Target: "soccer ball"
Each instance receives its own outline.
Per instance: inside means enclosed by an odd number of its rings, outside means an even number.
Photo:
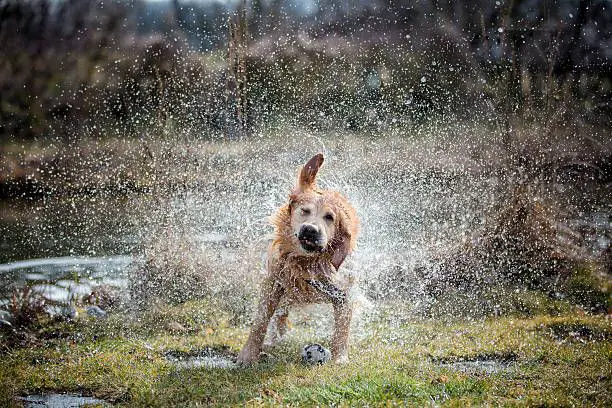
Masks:
[[[331,352],[327,349],[320,345],[321,344],[310,344],[303,347],[301,354],[303,362],[310,365],[323,364],[327,362],[331,359]]]

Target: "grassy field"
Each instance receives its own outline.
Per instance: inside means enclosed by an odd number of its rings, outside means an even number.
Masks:
[[[314,406],[445,405],[610,406],[612,402],[612,328],[609,317],[609,276],[603,260],[579,263],[588,274],[571,270],[551,295],[546,279],[538,291],[526,284],[505,288],[493,274],[481,290],[497,289],[490,297],[475,295],[473,290],[457,287],[428,316],[409,310],[419,298],[418,261],[430,262],[432,254],[452,257],[457,243],[472,240],[495,204],[503,201],[506,181],[525,169],[512,167],[500,141],[485,139],[483,128],[439,128],[388,135],[381,140],[361,135],[294,132],[258,137],[257,143],[183,140],[148,145],[140,141],[91,141],[73,146],[4,146],[2,181],[9,196],[25,184],[33,198],[16,205],[14,198],[0,206],[0,230],[5,230],[6,261],[37,256],[60,256],[80,242],[104,253],[103,239],[129,242],[121,251],[131,252],[134,237],[154,237],[153,242],[144,241],[149,259],[161,259],[160,273],[171,272],[157,289],[168,298],[175,274],[204,273],[212,302],[192,301],[173,307],[151,308],[141,314],[111,311],[108,319],[96,320],[83,313],[73,321],[54,321],[44,317],[15,339],[0,332],[0,406],[20,405],[19,396],[67,391],[95,396],[118,406],[198,406],[213,405]],[[314,341],[328,346],[329,314],[310,320],[303,313],[291,318],[295,327],[286,341],[268,353],[265,360],[252,368],[181,368],[167,356],[187,356],[213,350],[227,357],[236,356],[247,335],[246,321],[253,291],[249,283],[259,266],[269,228],[265,218],[285,200],[299,164],[317,150],[327,154],[321,184],[345,192],[358,208],[364,227],[354,262],[365,282],[363,288],[382,299],[355,327],[349,365],[303,366],[298,353],[303,345]],[[608,231],[606,224],[591,222],[607,213],[606,183],[561,178],[532,187],[531,203],[547,197],[566,212],[552,213],[550,225],[587,225],[589,234],[577,235],[587,249]],[[532,223],[538,237],[532,248],[567,248],[556,244],[561,234],[545,235],[539,222]],[[133,230],[120,228],[109,221],[117,219],[134,223]],[[450,315],[503,317],[473,320],[451,319]],[[187,280],[172,290],[182,295],[191,283]],[[42,243],[55,245],[40,253],[32,251]],[[212,230],[222,237],[219,241],[205,241]],[[444,268],[454,272],[459,262]],[[589,308],[589,299],[600,306]],[[519,231],[521,239],[532,236]],[[19,249],[20,241],[31,246]],[[565,213],[581,209],[577,215]]]
[[[166,358],[168,353],[187,355],[211,348],[227,356],[236,355],[247,334],[247,328],[232,326],[225,315],[214,313],[210,305],[192,302],[177,307],[144,314],[137,318],[116,314],[103,321],[82,316],[71,322],[44,322],[35,330],[29,347],[4,350],[0,359],[0,406],[19,405],[18,396],[54,392],[75,392],[96,396],[119,406],[201,406],[213,404],[236,406],[330,406],[436,405],[453,406],[488,405],[565,406],[609,406],[612,401],[611,383],[612,333],[609,317],[604,315],[587,315],[577,310],[557,316],[507,317],[476,321],[443,322],[439,320],[397,319],[392,305],[378,307],[376,317],[367,318],[355,335],[350,364],[309,367],[300,363],[299,350],[306,342],[316,340],[326,344],[326,338],[313,338],[314,322],[299,314],[290,337],[270,351],[264,360],[252,368],[180,368]]]
[[[212,349],[228,357],[235,356],[246,338],[250,286],[243,284],[257,267],[268,230],[265,218],[284,200],[298,164],[313,151],[324,150],[328,158],[323,176],[324,185],[346,191],[360,210],[365,227],[355,262],[366,278],[382,277],[406,260],[428,258],[422,250],[446,248],[445,242],[460,242],[498,195],[495,175],[505,166],[491,159],[495,150],[489,145],[484,154],[477,153],[483,142],[477,129],[465,133],[465,144],[445,144],[448,131],[423,131],[427,136],[391,135],[382,142],[352,135],[306,135],[264,139],[255,144],[212,141],[148,146],[134,142],[109,148],[111,142],[76,149],[67,156],[49,147],[29,157],[21,157],[18,146],[8,150],[4,160],[26,163],[4,178],[15,181],[42,163],[35,187],[51,196],[37,213],[28,202],[23,216],[12,210],[3,212],[7,231],[15,231],[14,243],[24,241],[25,236],[18,219],[84,219],[83,213],[105,223],[113,217],[101,191],[151,191],[154,197],[169,195],[174,185],[193,186],[194,195],[165,205],[138,204],[137,197],[129,196],[130,207],[143,208],[144,220],[156,227],[170,213],[181,228],[179,236],[196,237],[213,230],[225,233],[222,252],[228,256],[217,258],[218,246],[185,252],[180,244],[174,252],[167,245],[175,236],[160,235],[161,255],[170,271],[186,265],[196,271],[234,271],[234,286],[212,289],[213,304],[189,301],[181,306],[154,308],[138,316],[117,311],[104,320],[95,320],[82,313],[75,321],[59,322],[43,318],[18,338],[20,345],[7,347],[9,337],[0,335],[0,406],[20,405],[21,395],[69,392],[91,395],[120,406],[284,405],[299,406],[455,405],[608,406],[612,403],[612,328],[608,315],[583,312],[571,298],[554,300],[542,292],[529,292],[531,297],[503,291],[487,301],[494,307],[483,314],[506,316],[481,320],[452,319],[446,315],[473,300],[470,290],[458,290],[430,321],[402,311],[419,295],[405,288],[382,301],[356,327],[349,365],[308,367],[300,363],[299,348],[312,341],[327,344],[329,316],[312,320],[298,314],[292,334],[257,366],[237,369],[180,368],[167,355],[193,355]],[[33,223],[33,243],[64,235]],[[84,192],[95,205],[83,208],[71,198],[74,192]],[[65,233],[87,230],[97,243],[102,235],[91,223]],[[48,204],[69,197],[70,212]],[[398,282],[390,281],[381,289],[387,294]],[[114,238],[132,232],[112,231],[107,236]],[[566,191],[573,200],[577,191],[586,196],[587,190]],[[389,304],[390,299],[407,299],[405,304]],[[225,194],[231,194],[234,205],[228,208]],[[400,281],[418,282],[412,275]],[[148,209],[161,206],[160,215]],[[586,287],[585,296],[592,296],[591,286]],[[398,272],[412,271],[410,264]],[[389,149],[395,159],[386,159]],[[58,225],[79,225],[61,221]]]

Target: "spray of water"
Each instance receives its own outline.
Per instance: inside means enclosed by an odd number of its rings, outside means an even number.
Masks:
[[[577,264],[588,261],[605,269],[606,240],[611,232],[605,201],[587,195],[598,193],[596,181],[590,191],[559,179],[559,174],[543,170],[549,162],[544,156],[539,163],[509,164],[503,145],[479,127],[467,125],[430,125],[410,131],[390,131],[374,139],[360,134],[313,132],[288,127],[278,132],[262,132],[245,141],[204,141],[182,136],[163,141],[139,141],[125,150],[134,158],[124,157],[139,178],[143,192],[126,196],[98,195],[79,203],[51,197],[27,212],[40,218],[32,238],[49,246],[49,253],[77,252],[85,235],[115,242],[106,250],[127,254],[129,258],[102,258],[98,266],[92,258],[68,259],[57,268],[55,261],[4,267],[5,311],[9,302],[10,290],[27,284],[49,301],[62,307],[92,299],[92,289],[108,283],[122,293],[122,302],[129,311],[145,310],[160,303],[177,304],[206,297],[217,308],[228,313],[235,324],[248,322],[264,269],[265,251],[272,231],[267,219],[286,200],[298,167],[314,152],[323,151],[327,158],[320,180],[322,187],[336,189],[347,195],[357,208],[363,228],[357,251],[342,268],[359,277],[358,291],[354,295],[359,311],[383,311],[372,304],[402,303],[397,319],[422,316],[485,316],[516,312],[517,300],[513,297],[532,289],[556,297],[563,296]],[[603,306],[599,300],[572,299],[597,309]],[[324,317],[316,330],[315,334],[327,333]],[[559,194],[558,188],[572,189],[570,194]],[[110,230],[99,227],[111,220]],[[106,263],[108,272],[98,272]],[[113,262],[125,262],[115,269]]]

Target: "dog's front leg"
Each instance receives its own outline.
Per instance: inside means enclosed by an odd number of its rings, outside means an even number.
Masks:
[[[334,362],[343,364],[348,362],[348,344],[352,311],[350,304],[347,300],[333,303],[334,313],[334,328],[332,340],[332,358]]]
[[[262,291],[262,299],[257,309],[256,316],[246,343],[240,352],[237,359],[237,364],[246,365],[255,361],[258,359],[266,333],[268,325],[272,316],[278,305],[283,293],[283,289],[277,282],[268,282]]]

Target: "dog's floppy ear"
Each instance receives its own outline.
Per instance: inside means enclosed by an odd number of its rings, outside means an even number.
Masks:
[[[352,237],[347,225],[346,214],[339,214],[338,224],[336,233],[331,243],[331,253],[332,257],[331,262],[337,271],[349,253],[352,251],[353,247]]]
[[[332,257],[331,262],[337,271],[351,250],[351,238],[349,234],[345,230],[341,230],[339,235],[336,237],[334,239],[331,246],[332,250]]]
[[[322,153],[318,153],[309,160],[303,167],[299,172],[297,188],[302,191],[306,191],[312,189],[315,183],[317,173],[322,164],[323,164],[324,158]]]

